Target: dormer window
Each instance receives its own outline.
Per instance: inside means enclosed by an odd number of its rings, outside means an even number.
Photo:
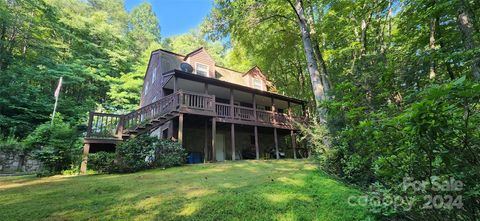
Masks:
[[[196,66],[196,74],[203,76],[206,76],[207,78],[209,71],[209,66],[201,63],[198,63],[197,61]]]
[[[253,88],[261,90],[263,89],[262,84],[262,80],[255,78],[253,78],[253,80],[252,84]]]

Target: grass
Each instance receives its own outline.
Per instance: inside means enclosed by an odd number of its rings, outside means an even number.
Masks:
[[[32,176],[12,177],[0,177],[0,220],[367,220],[371,218],[365,208],[349,206],[347,200],[349,196],[361,194],[360,192],[328,177],[320,172],[309,161],[293,160],[282,160],[280,161],[243,161],[223,163],[195,165],[166,169],[156,169],[132,174],[112,175],[58,176],[43,178],[36,178]]]

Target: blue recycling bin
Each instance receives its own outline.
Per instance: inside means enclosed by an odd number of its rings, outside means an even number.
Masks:
[[[198,152],[190,152],[187,157],[187,163],[189,164],[193,164],[202,163],[203,161],[202,153]]]

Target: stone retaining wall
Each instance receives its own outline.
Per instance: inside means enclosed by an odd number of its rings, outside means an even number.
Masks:
[[[0,151],[0,173],[6,174],[13,173],[33,173],[39,171],[40,167],[40,162],[34,159],[31,154],[27,154],[16,151]]]

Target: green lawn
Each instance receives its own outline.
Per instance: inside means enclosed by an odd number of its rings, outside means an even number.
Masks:
[[[360,194],[360,192],[329,178],[321,173],[309,161],[291,160],[280,161],[244,161],[186,166],[163,170],[157,169],[132,174],[116,175],[60,176],[45,178],[36,178],[31,176],[15,177],[0,177],[0,220],[83,220],[87,219],[100,220],[247,220],[365,220],[369,219],[366,208],[349,206],[346,201],[350,195]]]

